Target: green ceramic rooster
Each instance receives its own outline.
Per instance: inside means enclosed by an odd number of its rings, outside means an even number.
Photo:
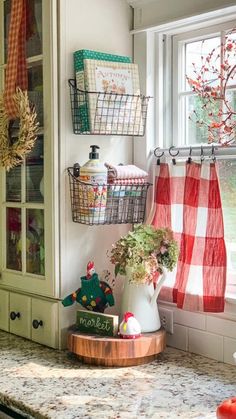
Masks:
[[[95,271],[94,262],[88,262],[87,267],[87,272],[86,276],[81,276],[81,287],[61,301],[64,307],[72,305],[75,301],[81,304],[85,308],[91,311],[103,313],[107,306],[113,306],[115,302],[111,288],[105,281],[99,280],[97,273]]]

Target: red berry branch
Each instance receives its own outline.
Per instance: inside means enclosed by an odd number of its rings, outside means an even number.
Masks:
[[[235,28],[226,35],[222,44],[215,48],[206,55],[201,57],[201,65],[198,67],[192,62],[195,79],[185,76],[192,90],[200,98],[201,106],[201,112],[194,110],[193,115],[188,118],[195,121],[199,127],[206,127],[208,134],[208,143],[216,142],[224,145],[228,145],[235,141],[236,135],[236,106],[231,103],[227,94],[233,79],[236,85],[236,37],[234,38],[236,32]]]

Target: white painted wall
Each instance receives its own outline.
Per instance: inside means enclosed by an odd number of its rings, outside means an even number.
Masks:
[[[121,162],[125,164],[132,162],[133,150],[132,137],[86,136],[73,134],[72,128],[69,95],[68,79],[73,77],[73,52],[80,49],[89,49],[111,53],[132,56],[132,37],[129,32],[132,27],[132,10],[125,0],[59,0],[59,20],[60,24],[59,31],[60,54],[59,61],[59,84],[60,100],[59,121],[60,163],[59,167],[61,183],[60,198],[61,285],[60,296],[64,297],[79,287],[79,277],[85,274],[88,260],[94,260],[97,272],[109,267],[108,258],[106,254],[112,243],[120,238],[121,234],[125,234],[131,226],[126,225],[100,226],[94,227],[73,223],[71,217],[68,177],[65,169],[78,161],[82,166],[88,159],[89,147],[92,143],[100,146],[100,156],[103,161],[108,161],[117,164]],[[64,322],[66,316],[73,320],[74,311],[79,307],[75,305],[74,310],[67,309],[63,311]],[[117,296],[117,306],[120,301]],[[119,291],[120,284],[116,287]]]
[[[140,7],[140,2],[134,3],[134,28],[136,29],[144,27],[153,26],[187,17],[196,15],[222,8],[229,6],[235,5],[235,0],[166,0],[155,0],[151,2],[149,1],[143,0]]]

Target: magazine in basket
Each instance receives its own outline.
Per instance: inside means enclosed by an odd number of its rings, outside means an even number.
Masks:
[[[87,105],[87,101],[88,95],[82,92],[85,90],[84,59],[88,59],[119,62],[131,63],[131,57],[125,56],[84,49],[74,52],[74,66],[76,82],[76,86],[81,92],[77,92],[77,110],[76,108],[77,115],[77,119],[80,123],[80,128],[81,132],[87,132],[91,131],[89,124],[88,112]]]
[[[88,95],[88,104],[90,128],[92,132],[103,134],[138,135],[142,117],[141,108],[139,77],[138,68],[137,64],[116,62],[112,62],[101,60],[84,59],[85,75],[85,87],[88,92],[102,92],[100,93],[92,93]]]

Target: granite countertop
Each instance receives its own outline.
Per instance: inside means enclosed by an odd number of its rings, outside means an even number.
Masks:
[[[200,356],[169,348],[159,355],[157,360],[145,365],[122,368],[116,368],[96,367],[80,363],[75,356],[64,351],[57,351],[4,332],[0,332],[0,365],[1,369],[0,392],[0,402],[10,407],[25,413],[27,418],[86,419],[93,418],[126,419],[143,418],[168,419],[215,418],[216,406],[224,399],[236,394],[236,367],[211,360]]]

